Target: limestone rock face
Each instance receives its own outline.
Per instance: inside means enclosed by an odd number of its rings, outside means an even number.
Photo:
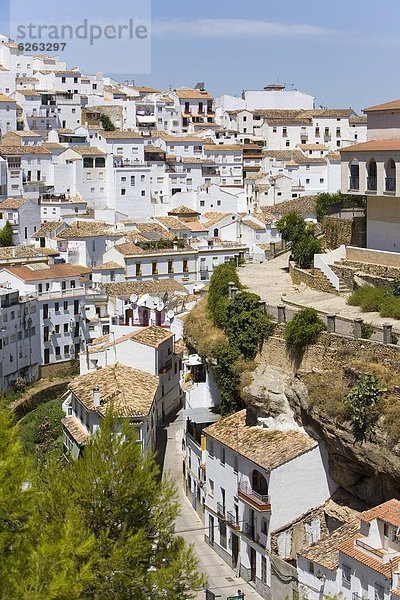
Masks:
[[[325,444],[329,457],[330,475],[342,488],[368,505],[376,505],[394,497],[400,498],[400,457],[382,440],[377,439],[360,444],[355,442],[350,428],[344,424],[340,424],[308,406],[307,398],[308,394],[306,386],[297,378],[288,371],[264,363],[257,366],[252,375],[252,382],[243,387],[243,397],[247,406],[247,425],[263,425],[274,429],[306,431],[313,434]]]
[[[263,424],[271,428],[288,429],[300,429],[296,417],[294,408],[299,408],[306,403],[307,393],[307,388],[301,381],[283,369],[265,364],[257,365],[253,375],[253,381],[243,388],[243,393],[247,406],[247,425]]]

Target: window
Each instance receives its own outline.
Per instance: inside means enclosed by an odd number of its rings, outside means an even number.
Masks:
[[[69,355],[69,351],[70,351],[69,345],[64,345],[64,355],[68,356]]]
[[[68,311],[68,301],[64,301],[63,304],[63,309],[64,311]]]
[[[55,334],[59,334],[60,332],[60,324],[56,324],[55,327]]]
[[[157,261],[152,261],[152,275],[154,275],[158,274],[158,265]]]
[[[79,300],[74,300],[74,315],[78,315],[79,313]]]
[[[135,176],[131,176],[131,186],[135,186]]]
[[[171,274],[174,272],[173,267],[173,260],[168,260],[168,273]]]
[[[342,585],[347,586],[345,587],[350,587],[351,583],[351,569],[350,567],[346,565],[342,565]]]
[[[56,348],[55,346],[55,352],[56,358],[59,358],[61,354],[61,348],[57,346]]]
[[[142,276],[141,275],[141,263],[139,262],[137,263],[135,263],[135,273],[136,277]]]
[[[67,334],[69,330],[69,328],[68,323],[64,323],[63,328],[64,334]]]
[[[200,206],[203,207],[205,206],[205,201],[203,200],[200,201]]]
[[[290,147],[290,142],[288,139],[286,142],[286,147]]]
[[[374,596],[375,600],[384,600],[384,587],[380,584],[376,583],[375,586],[375,592]]]
[[[144,197],[146,193],[146,191],[144,190],[141,191],[141,196]]]
[[[238,456],[236,455],[234,455],[233,460],[233,467],[234,473],[237,473],[238,471]]]
[[[265,535],[269,534],[268,533],[268,523],[266,519],[262,519],[261,524],[261,532]]]
[[[324,182],[324,178],[320,178],[319,182],[320,180],[320,184],[323,184]]]
[[[126,190],[125,188],[121,188],[121,196],[127,195],[126,194]]]
[[[310,179],[308,178],[306,178],[306,184],[309,184],[310,183]]]
[[[261,556],[261,580],[264,585],[268,584],[267,583],[267,561],[265,556]]]
[[[314,574],[314,563],[311,561],[309,561],[309,563],[308,567],[309,573]]]
[[[184,273],[188,273],[189,272],[188,265],[188,261],[189,260],[185,259],[183,261],[183,271]]]
[[[209,495],[212,497],[214,497],[214,481],[210,479],[209,480]]]
[[[285,127],[283,127],[282,132],[282,137],[287,137],[287,128]]]
[[[59,312],[60,308],[59,306],[59,302],[55,302],[54,308],[55,310],[55,312]]]
[[[208,440],[207,446],[208,454],[210,458],[214,458],[214,444],[212,440]]]
[[[225,448],[223,447],[221,447],[220,454],[220,461],[222,465],[225,465],[225,457],[226,459]]]

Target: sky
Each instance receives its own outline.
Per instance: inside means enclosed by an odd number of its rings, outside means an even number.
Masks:
[[[135,49],[120,53],[115,46],[103,44],[91,59],[76,47],[72,60],[84,71],[116,67],[111,72],[125,75],[139,84],[148,85],[161,89],[183,85],[192,86],[201,80],[214,95],[225,93],[239,96],[243,89],[260,89],[269,83],[278,81],[316,96],[316,104],[333,107],[351,107],[358,111],[364,107],[400,97],[399,77],[396,66],[400,48],[400,0],[287,0],[279,2],[275,0],[151,0],[151,66],[145,51]],[[77,0],[67,2],[50,2],[56,17],[61,20],[72,14],[82,16],[85,10],[90,17],[87,1],[83,4]],[[136,6],[150,5],[150,0],[119,0],[118,11],[126,15]],[[34,3],[29,0],[14,0],[28,15],[42,6],[45,0]],[[96,7],[115,7],[109,0],[95,0]],[[0,0],[0,22],[5,13],[6,0]]]

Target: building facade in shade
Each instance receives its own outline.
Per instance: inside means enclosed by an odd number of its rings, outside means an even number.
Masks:
[[[86,284],[81,279],[82,275],[88,271],[87,269],[66,264],[47,265],[43,263],[39,264],[4,268],[0,270],[0,283],[10,285],[21,293],[36,299],[39,318],[39,331],[41,354],[40,364],[45,365],[63,362],[78,356],[80,351],[85,347],[88,337],[85,311]]]
[[[0,390],[6,391],[13,387],[17,382],[24,384],[33,382],[39,378],[41,361],[40,346],[39,307],[36,299],[22,294],[16,289],[5,286],[0,288],[0,317],[1,321],[0,330]]]

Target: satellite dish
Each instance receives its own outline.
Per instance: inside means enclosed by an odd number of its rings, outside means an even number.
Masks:
[[[165,306],[164,302],[161,300],[159,300],[156,307],[158,312],[160,312],[164,310]]]
[[[173,310],[169,310],[167,313],[167,316],[169,320],[172,320],[173,319],[175,314]]]
[[[131,304],[132,303],[137,303],[138,299],[138,295],[136,294],[132,294],[130,297]]]
[[[140,306],[144,307],[146,306],[146,302],[149,298],[150,297],[149,294],[145,294],[138,299],[137,304]]]

